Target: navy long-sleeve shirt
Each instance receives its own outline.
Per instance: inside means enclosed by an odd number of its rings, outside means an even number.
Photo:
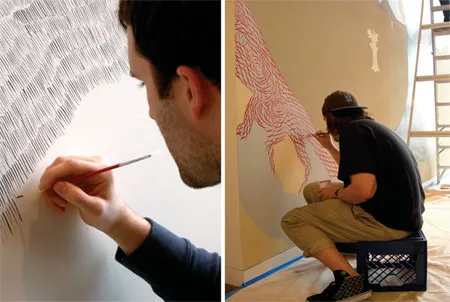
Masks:
[[[221,301],[221,261],[220,256],[216,253],[210,253],[202,249],[196,248],[191,242],[186,239],[181,238],[174,234],[152,220],[146,218],[152,225],[150,233],[146,240],[128,257],[119,247],[116,253],[116,260],[142,278],[150,284],[156,294],[166,301]]]

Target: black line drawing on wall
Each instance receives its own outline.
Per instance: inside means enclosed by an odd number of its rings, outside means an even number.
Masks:
[[[83,97],[98,85],[116,82],[128,73],[126,36],[119,26],[116,15],[118,0],[1,0],[0,5],[0,234],[3,240],[7,234],[14,234],[15,227],[22,220],[20,212],[14,200],[15,193],[25,182],[53,142],[64,133]]]

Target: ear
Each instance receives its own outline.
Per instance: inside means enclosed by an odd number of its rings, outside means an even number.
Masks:
[[[182,93],[185,94],[185,99],[189,102],[192,113],[195,118],[199,119],[203,111],[206,107],[208,102],[207,91],[206,78],[198,71],[190,67],[184,66],[179,66],[177,69],[177,73],[183,83],[183,89]]]

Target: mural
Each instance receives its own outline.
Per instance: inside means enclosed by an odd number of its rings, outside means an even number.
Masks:
[[[328,151],[323,148],[311,134],[316,132],[310,119],[305,110],[288,86],[273,60],[253,17],[244,0],[237,0],[235,25],[236,31],[236,75],[241,81],[252,93],[250,100],[246,108],[243,122],[238,127],[237,132],[241,140],[246,140],[255,122],[266,132],[266,149],[272,171],[275,173],[274,147],[287,137],[293,142],[297,157],[305,167],[305,176],[303,181],[299,186],[299,194],[309,179],[312,167],[310,158],[306,149],[306,144],[311,144],[314,150],[326,168],[330,177],[336,177],[338,166]]]
[[[240,212],[244,258],[246,265],[253,265],[286,249],[290,241],[284,235],[280,227],[280,219],[287,211],[305,204],[301,192],[306,183],[336,178],[338,167],[331,156],[311,135],[318,129],[326,129],[321,113],[323,99],[330,93],[338,89],[351,91],[362,105],[369,106],[369,113],[381,123],[393,129],[405,139],[402,130],[407,121],[403,118],[408,115],[414,72],[420,3],[404,5],[403,1],[283,1],[277,2],[236,0],[234,13],[235,45],[236,112],[230,113],[236,116],[237,122],[231,131],[235,131],[237,143],[237,165],[239,197],[242,208]]]

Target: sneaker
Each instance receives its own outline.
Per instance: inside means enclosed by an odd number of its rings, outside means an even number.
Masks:
[[[322,293],[311,296],[307,298],[307,301],[355,301],[353,302],[367,300],[372,294],[372,291],[364,288],[364,278],[362,275],[356,276],[350,276],[347,272],[340,270],[333,272],[335,279]]]

